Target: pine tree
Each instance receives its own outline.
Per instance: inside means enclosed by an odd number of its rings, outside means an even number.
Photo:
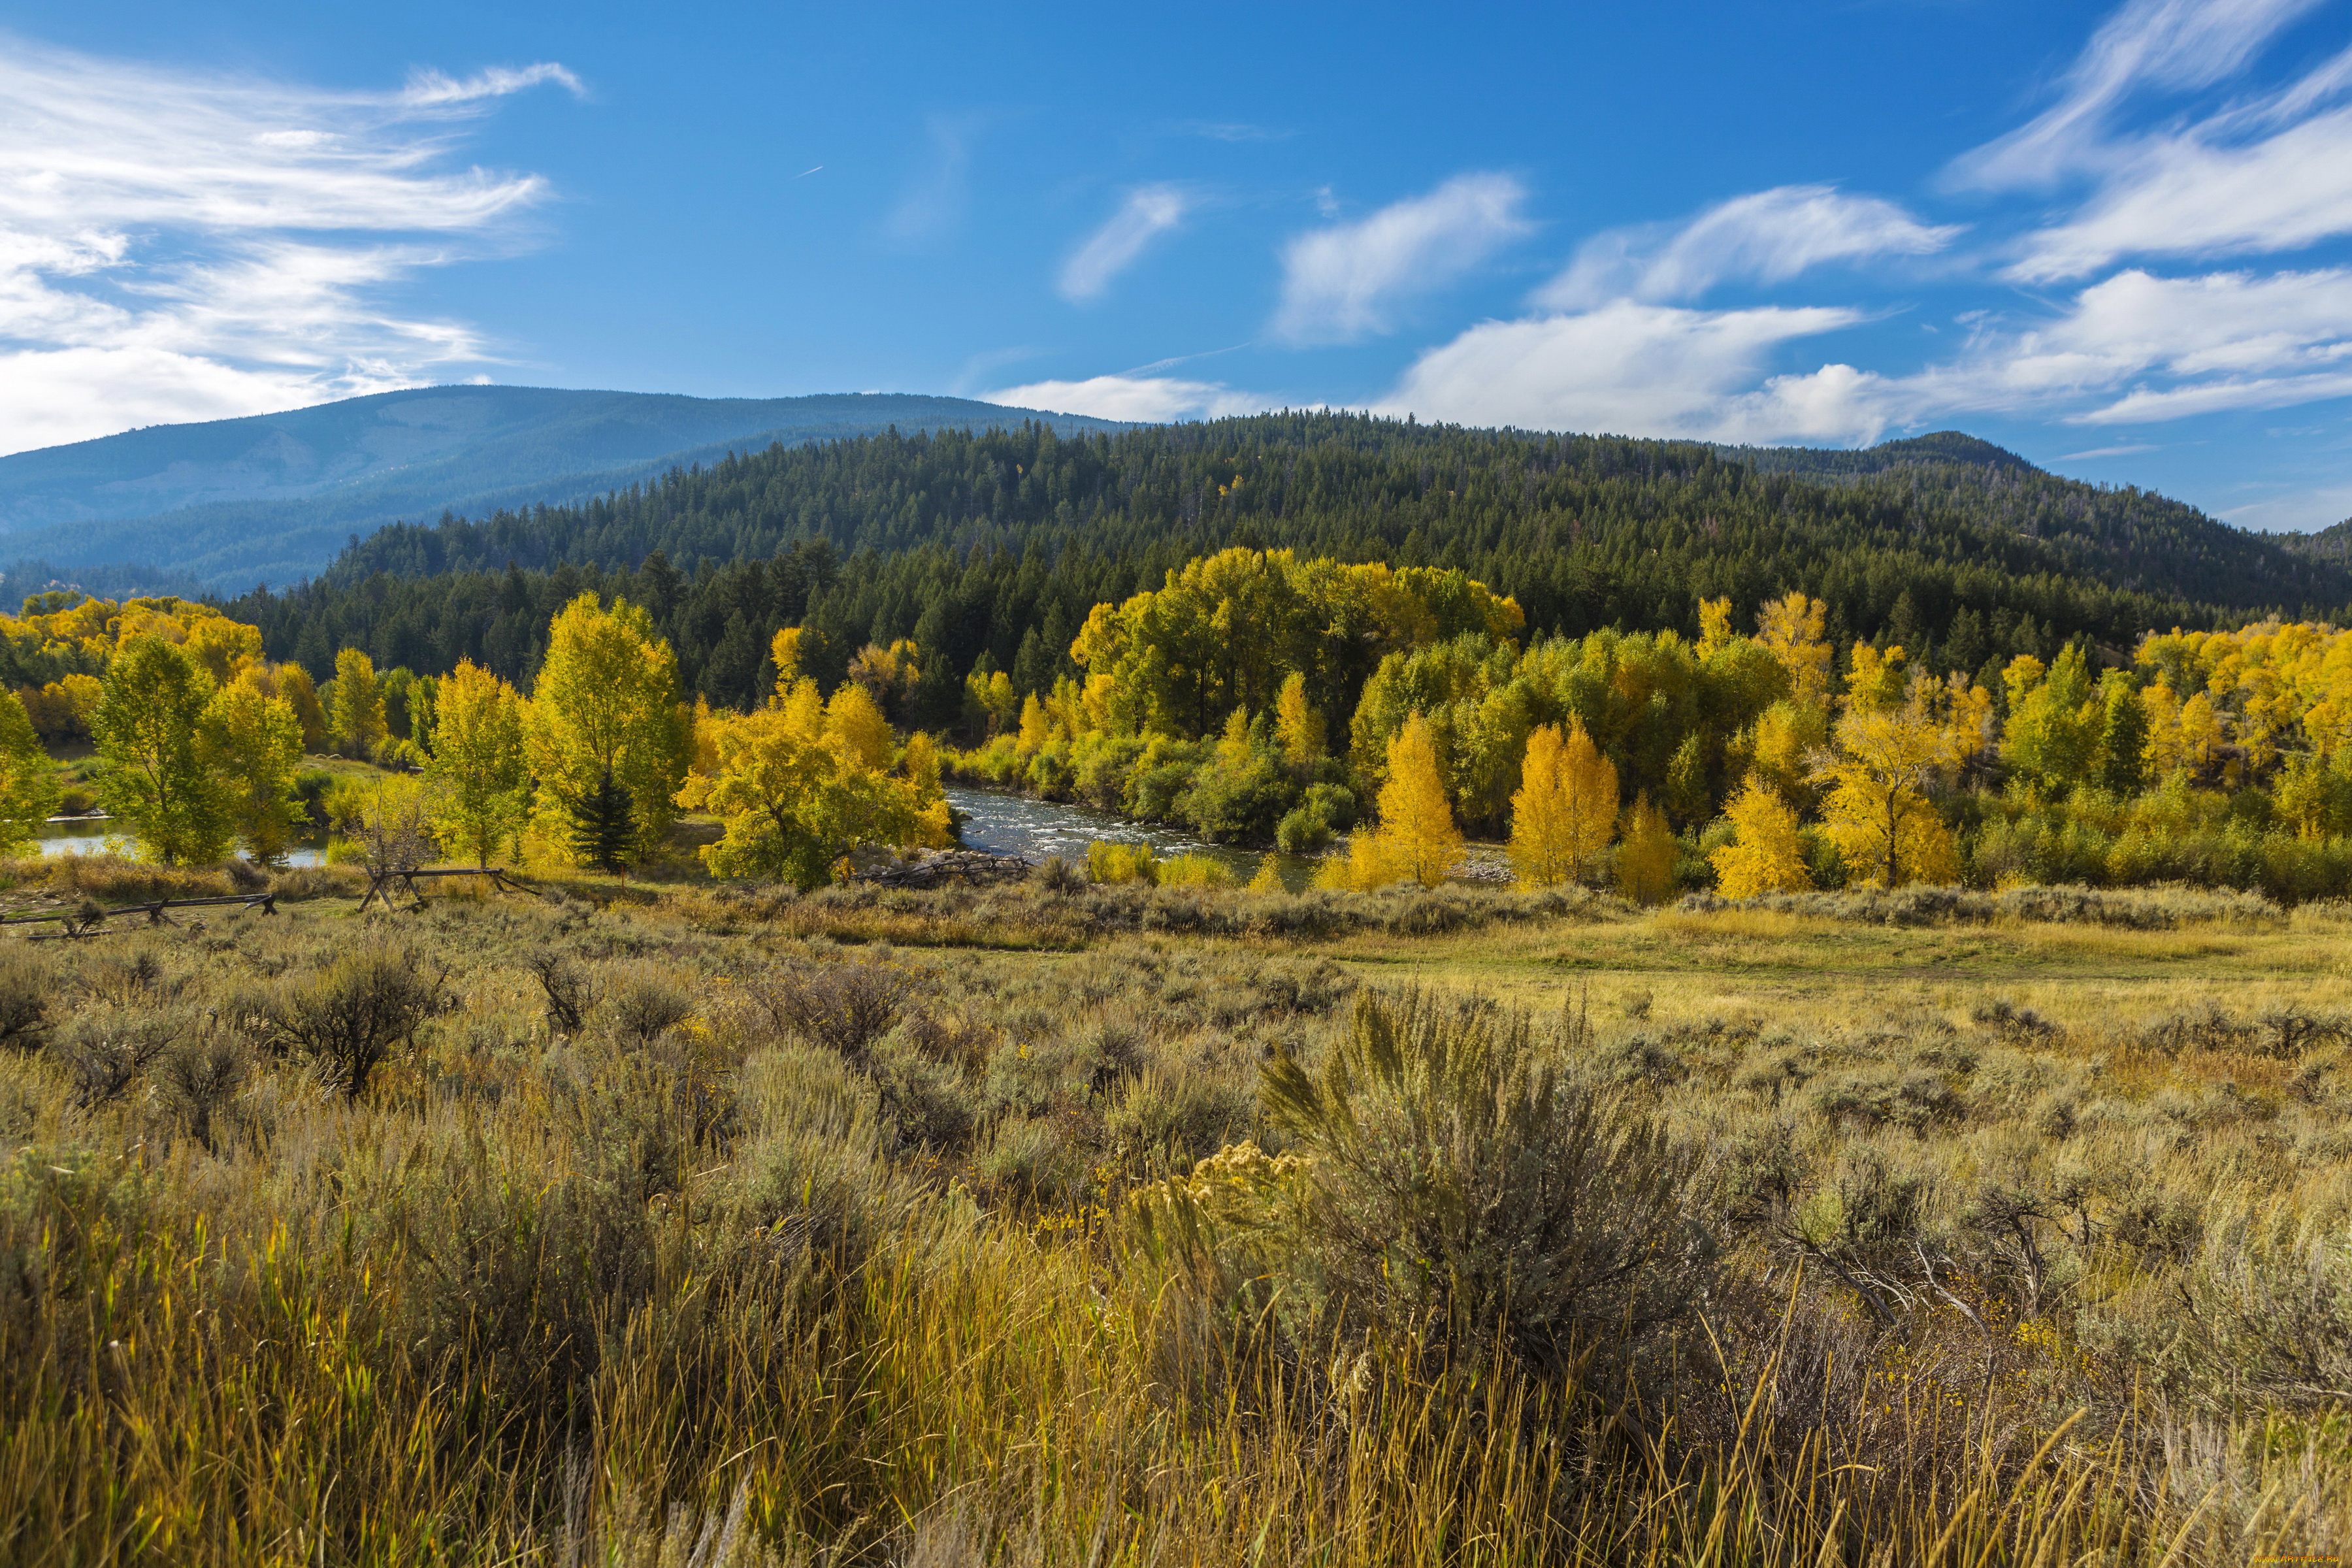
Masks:
[[[1709,858],[1717,874],[1717,891],[1727,899],[1745,899],[1767,893],[1807,890],[1813,886],[1806,863],[1796,814],[1774,790],[1752,776],[1726,805],[1725,812],[1738,832],[1734,842],[1713,850]]]
[[[382,685],[370,656],[356,647],[345,647],[336,655],[331,720],[334,738],[351,758],[371,761],[388,733]]]
[[[2126,798],[2146,787],[2147,728],[2146,710],[2132,688],[2130,678],[2122,671],[2113,671],[2102,679],[2102,715],[2099,749],[2102,756],[2100,780],[2105,788]]]
[[[631,795],[612,771],[602,772],[593,784],[571,804],[572,847],[576,858],[583,863],[611,873],[619,873],[631,858],[635,835]]]
[[[1629,815],[1617,861],[1619,892],[1632,901],[1647,907],[1662,903],[1673,893],[1679,848],[1664,814],[1651,805],[1645,795],[1639,795]]]

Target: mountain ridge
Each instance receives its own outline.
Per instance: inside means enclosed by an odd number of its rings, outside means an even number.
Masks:
[[[396,521],[584,498],[732,451],[880,432],[1047,420],[1063,434],[1125,428],[1112,421],[917,394],[829,394],[779,399],[699,399],[671,394],[468,385],[409,389],[237,419],[153,426],[0,458],[0,547],[68,567],[129,563],[185,570],[214,586],[238,590],[257,581],[309,575],[321,570],[351,536]]]

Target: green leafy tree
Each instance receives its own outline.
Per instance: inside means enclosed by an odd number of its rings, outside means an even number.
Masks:
[[[363,760],[372,758],[389,733],[383,687],[369,655],[356,647],[345,647],[336,655],[331,709],[332,732],[348,755]]]
[[[256,681],[240,679],[218,690],[206,708],[203,727],[204,752],[215,778],[231,830],[255,864],[274,866],[283,863],[304,815],[293,785],[303,755],[301,721],[289,700],[267,694]]]
[[[173,643],[148,637],[126,645],[110,666],[92,727],[101,764],[100,795],[109,812],[135,827],[146,857],[171,865],[207,863],[222,858],[235,832],[222,786],[210,766],[203,723],[215,692],[211,678],[192,656]]]
[[[2148,734],[2147,712],[2129,677],[2121,671],[2111,671],[2101,679],[2100,697],[2104,708],[2100,737],[2101,781],[2109,791],[2128,797],[2145,788],[2148,781],[2147,755]]]
[[[528,813],[529,785],[521,699],[508,683],[470,660],[461,660],[455,673],[435,688],[430,755],[425,772],[437,791],[434,816],[436,833],[454,851],[473,856],[480,867],[520,829]],[[599,816],[598,843],[603,847],[609,837]]]
[[[56,812],[62,796],[62,784],[56,765],[41,744],[22,700],[13,692],[0,691],[0,855],[18,854],[34,840],[42,823]]]

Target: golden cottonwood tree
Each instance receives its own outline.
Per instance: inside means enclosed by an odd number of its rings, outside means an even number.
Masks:
[[[806,889],[825,883],[842,858],[859,847],[947,844],[950,829],[946,804],[939,793],[936,749],[919,734],[907,747],[901,773],[893,776],[887,729],[878,750],[861,718],[873,705],[862,689],[845,683],[830,707],[820,700],[814,682],[803,679],[773,707],[715,722],[716,771],[690,775],[678,795],[685,805],[708,808],[724,819],[724,836],[698,852],[713,875],[789,879]]]
[[[1592,742],[1580,720],[1571,715],[1566,735],[1556,726],[1543,724],[1530,732],[1522,766],[1522,786],[1513,797],[1509,852],[1523,886],[1548,887],[1580,879],[1615,834],[1620,788],[1615,768]]]
[[[275,866],[283,863],[303,818],[292,784],[303,755],[301,723],[290,700],[268,693],[257,680],[241,678],[218,690],[206,708],[204,722],[205,752],[220,785],[222,804],[232,833],[256,865]]]
[[[630,852],[642,856],[656,849],[677,816],[677,793],[686,778],[691,748],[690,712],[677,700],[675,657],[644,609],[618,597],[607,610],[593,592],[577,597],[553,618],[547,654],[524,718],[526,750],[533,770],[565,826],[576,836],[595,828],[618,793],[625,795]]]
[[[521,698],[506,681],[468,659],[461,659],[455,672],[441,683],[436,700],[431,756],[425,772],[436,788],[433,815],[436,836],[454,851],[475,858],[479,867],[519,833],[529,814],[529,778]]]
[[[333,737],[354,759],[371,759],[388,734],[382,685],[369,655],[359,649],[346,647],[337,654],[331,717]]]
[[[1713,850],[1709,858],[1717,874],[1717,891],[1726,898],[1743,899],[1767,893],[1807,890],[1814,885],[1805,860],[1796,813],[1775,789],[1753,775],[1726,805],[1725,814],[1738,832],[1734,842]]]

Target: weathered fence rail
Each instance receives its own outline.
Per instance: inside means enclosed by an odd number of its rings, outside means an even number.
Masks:
[[[415,884],[418,879],[459,877],[488,879],[499,889],[535,897],[535,890],[524,885],[502,868],[399,869],[370,872],[370,885],[356,912],[364,913],[380,896],[387,911],[392,910],[394,888],[403,888],[415,901],[408,907],[411,911],[425,907],[425,899]]]
[[[168,911],[176,909],[234,906],[248,909],[259,907],[265,914],[275,914],[276,892],[244,895],[157,900],[109,908],[89,904],[66,910],[0,917],[0,926],[58,923],[65,928],[59,932],[31,936],[28,940],[55,940],[97,934],[107,920],[124,915],[146,914],[151,924],[172,923]]]

